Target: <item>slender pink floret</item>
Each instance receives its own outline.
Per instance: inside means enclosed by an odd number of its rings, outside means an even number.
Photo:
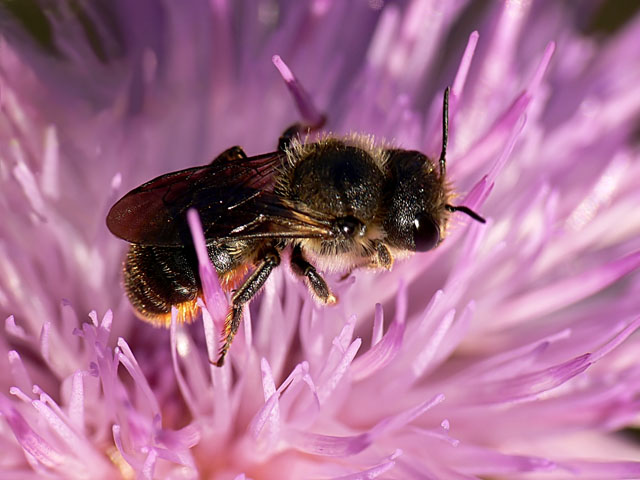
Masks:
[[[629,11],[623,23],[602,28],[609,2],[479,2],[282,0],[196,0],[189,2],[119,2],[30,3],[30,15],[9,1],[0,4],[0,318],[6,319],[0,342],[0,470],[5,478],[349,479],[640,479],[640,215],[640,161],[637,143],[640,15]],[[437,250],[396,261],[391,272],[356,271],[326,278],[341,302],[331,307],[318,306],[284,260],[246,311],[224,367],[215,366],[229,300],[210,261],[198,211],[186,212],[199,264],[201,321],[181,325],[174,310],[169,330],[154,329],[136,318],[122,288],[122,264],[127,245],[110,234],[104,220],[112,204],[129,190],[160,174],[209,162],[229,146],[241,145],[250,156],[275,150],[280,133],[295,122],[339,136],[356,132],[437,158],[441,150],[442,94],[451,85],[447,174],[458,204],[470,207],[488,219],[485,225],[453,213],[446,237]]]
[[[308,94],[279,55],[275,55],[271,58],[273,63],[280,73],[294,99],[296,105],[300,114],[301,118],[306,125],[313,126],[322,126],[325,120],[322,114],[318,112]]]

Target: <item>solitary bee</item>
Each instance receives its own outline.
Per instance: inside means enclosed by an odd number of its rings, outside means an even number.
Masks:
[[[196,298],[202,294],[196,258],[186,217],[187,209],[194,208],[199,212],[210,258],[218,273],[223,289],[233,292],[230,311],[226,319],[223,344],[216,365],[221,366],[240,324],[243,308],[259,291],[273,270],[280,264],[282,250],[290,249],[290,264],[293,272],[304,279],[312,295],[322,304],[335,304],[336,298],[319,272],[347,272],[359,267],[390,270],[395,259],[438,247],[446,230],[451,212],[459,211],[482,223],[484,219],[467,207],[450,205],[451,190],[446,178],[449,88],[444,92],[442,148],[438,165],[420,152],[375,145],[371,137],[353,135],[345,138],[327,136],[313,143],[303,143],[298,136],[309,129],[296,124],[281,135],[277,151],[250,157],[238,146],[229,148],[207,165],[162,175],[129,192],[112,207],[107,217],[107,226],[113,234],[131,243],[124,267],[124,283],[129,298],[141,318],[154,324],[168,326],[171,320],[171,306],[177,306],[181,321],[190,321],[196,316]]]

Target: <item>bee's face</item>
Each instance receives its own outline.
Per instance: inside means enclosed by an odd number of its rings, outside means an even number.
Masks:
[[[450,194],[442,179],[436,174],[432,163],[421,152],[402,150],[391,150],[387,161],[388,175],[385,196],[385,212],[383,224],[387,243],[394,247],[402,250],[423,252],[435,248],[439,243],[446,228],[449,215],[445,207]]]

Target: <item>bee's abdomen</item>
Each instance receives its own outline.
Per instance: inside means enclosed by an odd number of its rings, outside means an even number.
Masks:
[[[165,247],[147,246],[132,244],[127,255],[124,268],[124,282],[127,294],[139,317],[151,323],[161,326],[168,326],[171,321],[171,309],[173,305],[178,308],[179,320],[189,322],[194,318],[197,310],[195,303],[200,291],[200,283],[197,273],[197,264],[194,258],[189,257],[185,248],[177,247]]]

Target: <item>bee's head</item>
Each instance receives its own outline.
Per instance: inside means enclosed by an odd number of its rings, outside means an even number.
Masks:
[[[387,166],[389,175],[385,190],[385,213],[383,225],[390,245],[405,250],[422,252],[430,250],[439,245],[446,231],[450,212],[460,211],[483,223],[486,221],[467,207],[449,205],[451,194],[442,170],[436,173],[436,167],[425,155],[417,151],[401,150],[388,150]]]
[[[421,152],[397,149],[388,151],[389,156],[387,162],[389,175],[385,190],[385,215],[383,224],[388,244],[404,250],[423,252],[435,248],[440,242],[447,225],[449,213],[446,207],[449,191],[443,180],[439,178],[430,160]]]

